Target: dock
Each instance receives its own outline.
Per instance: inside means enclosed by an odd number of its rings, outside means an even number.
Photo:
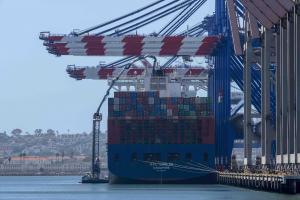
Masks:
[[[300,176],[269,174],[265,174],[243,173],[229,173],[223,172],[218,174],[217,180],[219,184],[231,185],[234,186],[252,189],[259,190],[274,192],[290,194],[296,194],[300,192]]]

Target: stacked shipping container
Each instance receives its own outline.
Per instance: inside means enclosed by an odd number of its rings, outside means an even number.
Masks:
[[[111,144],[214,144],[214,119],[211,112],[211,107],[209,98],[199,97],[192,97],[188,98],[178,97],[159,97],[159,92],[115,92],[114,97],[108,100],[108,107],[109,111],[108,120],[108,143]]]

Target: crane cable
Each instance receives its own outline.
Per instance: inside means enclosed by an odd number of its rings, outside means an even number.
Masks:
[[[173,7],[161,12],[162,13],[157,14],[146,19],[142,21],[130,26],[110,35],[111,36],[116,35],[120,35],[125,34],[132,31],[147,25],[162,18],[166,17],[166,16],[175,12],[191,4],[197,0],[187,0],[186,2],[180,3]]]
[[[161,3],[166,0],[159,0],[155,2],[148,5],[144,7],[127,14],[117,18],[104,23],[90,28],[84,30],[77,33],[75,34],[78,36],[82,35],[86,33],[90,32],[103,27],[113,23],[121,20],[136,14],[141,12],[145,10]]]
[[[118,25],[116,25],[110,28],[100,32],[95,35],[101,35],[110,31],[115,30],[116,30],[116,29],[129,24],[136,21],[141,19],[145,17],[155,13],[177,2],[179,0],[173,0],[172,2],[168,3],[167,4],[155,9],[140,16],[134,18],[128,21],[122,23]]]
[[[182,26],[182,24],[186,22],[206,1],[207,0],[200,0],[200,1],[198,0],[195,5],[193,5],[191,9],[186,12],[185,15],[181,16],[181,18],[176,22],[177,23],[173,25],[175,26],[170,27],[170,29],[164,33],[167,35],[170,35],[174,33],[178,28]]]
[[[196,3],[197,2],[193,2],[193,4],[191,4],[184,9],[174,18],[169,22],[168,23],[167,25],[158,32],[158,35],[164,35],[166,34],[164,33],[168,31],[165,31],[170,25],[170,27],[172,27],[178,22],[177,18],[181,17],[179,16],[186,14],[183,12],[186,12],[192,5]]]
[[[119,60],[115,61],[105,65],[101,66],[101,68],[107,68],[113,66],[119,66],[121,64],[126,63],[133,60],[137,58],[139,56],[129,56],[124,58],[123,58]]]
[[[186,30],[176,35],[180,36],[189,35],[196,31],[197,31],[202,28],[198,28],[202,25],[202,21],[201,23],[199,23],[193,26],[188,30]]]
[[[203,0],[199,2],[194,6],[196,7],[191,8],[193,9],[189,11],[186,17],[185,15],[184,17],[179,24],[178,24],[174,27],[172,27],[174,28],[165,34],[170,35],[173,33],[184,23],[200,8],[206,1],[207,0]]]

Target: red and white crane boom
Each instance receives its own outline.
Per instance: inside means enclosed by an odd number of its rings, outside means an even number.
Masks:
[[[44,40],[44,45],[46,46],[49,53],[59,56],[63,55],[84,56],[143,56],[147,55],[160,56],[202,56],[211,55],[216,47],[221,38],[218,36],[207,36],[193,37],[181,35],[182,36],[147,36],[137,35],[115,36],[105,36],[87,35],[83,36],[65,35],[54,35],[44,32],[39,37]]]

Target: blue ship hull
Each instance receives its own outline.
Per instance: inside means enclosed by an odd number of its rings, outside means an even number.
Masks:
[[[108,166],[110,173],[110,182],[113,183],[207,183],[216,183],[216,175],[213,170],[214,166],[214,159],[215,155],[214,152],[215,146],[212,144],[108,144]]]

